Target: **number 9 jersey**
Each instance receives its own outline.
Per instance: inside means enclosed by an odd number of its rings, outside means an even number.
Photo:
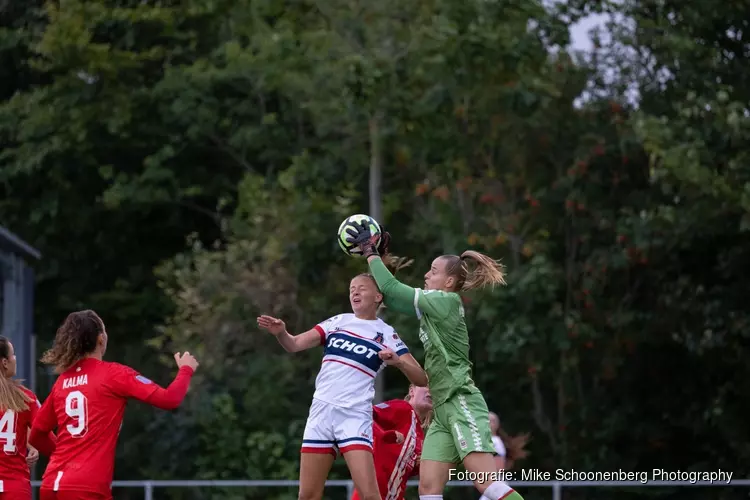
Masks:
[[[176,409],[186,394],[193,371],[190,367],[181,367],[174,381],[167,389],[162,388],[129,367],[91,358],[87,358],[79,361],[60,375],[34,421],[30,441],[33,446],[36,437],[57,427],[57,444],[42,479],[42,497],[57,498],[52,492],[74,492],[89,498],[111,498],[111,484],[113,477],[116,445],[128,399],[133,398],[163,409]]]

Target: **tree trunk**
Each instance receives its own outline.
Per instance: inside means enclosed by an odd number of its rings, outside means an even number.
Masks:
[[[382,191],[381,193],[383,157],[380,130],[380,115],[376,113],[369,121],[370,151],[369,211],[369,215],[382,224]],[[383,401],[385,385],[384,382],[384,370],[377,375],[375,382],[375,391],[374,402],[379,403]]]

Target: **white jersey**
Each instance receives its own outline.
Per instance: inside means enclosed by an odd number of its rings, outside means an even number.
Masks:
[[[372,320],[360,319],[350,312],[332,317],[314,327],[320,334],[322,344],[325,348],[321,369],[316,380],[316,388],[313,398],[334,405],[347,408],[360,408],[370,413],[374,395],[375,376],[386,366],[377,353],[386,348],[390,348],[400,356],[410,351],[392,327],[380,319]]]
[[[492,439],[496,454],[502,457],[506,457],[506,449],[504,444],[501,438],[497,436],[493,436]]]

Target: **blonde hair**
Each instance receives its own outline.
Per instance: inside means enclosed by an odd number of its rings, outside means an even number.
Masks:
[[[421,423],[422,428],[424,432],[426,432],[431,422],[433,415],[433,411],[431,408],[427,413],[424,419]],[[412,400],[408,392],[404,399],[407,402]],[[414,384],[410,384],[409,389],[410,391],[414,386],[415,388]]]
[[[5,377],[5,374],[0,374],[0,411],[5,411],[9,410],[18,413],[28,410],[33,399],[23,391],[23,387],[20,381]],[[0,359],[9,359],[10,355],[10,342],[6,337],[0,336]]]
[[[459,255],[444,255],[440,258],[446,260],[446,274],[456,278],[456,283],[453,290],[460,291],[466,291],[478,288],[483,288],[489,286],[502,285],[506,284],[504,271],[505,267],[499,262],[479,252],[468,250]],[[473,269],[469,267],[470,260],[474,263]]]

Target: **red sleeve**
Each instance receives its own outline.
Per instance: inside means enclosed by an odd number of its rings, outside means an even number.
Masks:
[[[377,424],[373,422],[373,441],[381,442],[385,443],[392,444],[397,442],[397,434],[395,430],[385,430]]]
[[[168,410],[176,409],[182,402],[188,390],[193,373],[193,369],[186,366],[181,367],[172,383],[165,389],[140,374],[131,368],[123,365],[115,365],[110,382],[113,392],[122,397],[136,399],[161,409]]]
[[[404,426],[405,422],[411,421],[412,406],[406,400],[392,400],[373,406],[373,421],[385,429],[396,430]]]
[[[30,422],[33,423],[36,419],[39,409],[41,405],[38,399],[34,393],[29,390],[25,389],[23,390],[29,398],[32,398],[32,401],[28,403],[29,407],[30,415]]]
[[[314,328],[318,333],[320,337],[320,339],[321,345],[325,345],[326,337],[326,333],[324,329],[320,325],[316,325]]]
[[[32,426],[28,441],[30,445],[37,449],[41,453],[46,456],[50,456],[53,452],[56,446],[56,438],[52,432],[57,425],[54,404],[54,385],[53,390],[41,408],[37,408],[38,399],[33,403],[32,416]]]
[[[326,320],[316,325],[314,329],[319,333],[321,345],[325,345],[328,334],[330,333],[337,322],[341,319],[342,315],[338,315],[329,318]]]
[[[38,450],[41,454],[50,457],[56,448],[57,439],[54,433],[50,432],[48,433],[44,433],[33,427],[29,439],[29,444]]]

